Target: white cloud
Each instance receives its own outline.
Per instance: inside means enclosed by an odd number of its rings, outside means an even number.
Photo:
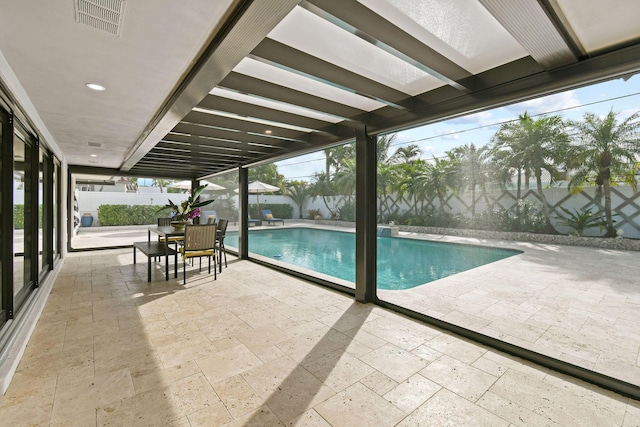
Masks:
[[[447,128],[440,131],[438,133],[441,137],[442,140],[459,140],[460,138],[459,132],[455,129],[451,128]]]
[[[518,115],[527,112],[531,115],[543,114],[550,113],[564,109],[577,107],[582,104],[579,100],[575,91],[572,90],[539,98],[504,107],[509,111]]]
[[[447,121],[447,123],[454,125],[464,125],[469,124],[479,126],[483,126],[492,124],[496,122],[491,111],[484,111],[475,113]]]

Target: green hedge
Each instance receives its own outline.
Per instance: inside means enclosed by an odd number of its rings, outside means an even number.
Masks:
[[[98,206],[98,217],[100,225],[105,226],[136,225],[141,225],[156,224],[159,216],[169,216],[169,210],[162,212],[158,212],[160,206],[136,205],[117,205],[106,204]]]
[[[275,218],[289,219],[293,218],[293,213],[294,209],[292,205],[288,204],[259,204],[260,209],[258,210],[258,204],[249,204],[249,211],[252,219],[261,219],[262,215],[260,211],[267,209],[271,210],[272,213]]]
[[[22,204],[15,204],[14,207],[14,216],[13,220],[14,225],[14,229],[24,229],[24,216],[25,218],[24,205]],[[42,220],[42,205],[39,205],[39,224]]]

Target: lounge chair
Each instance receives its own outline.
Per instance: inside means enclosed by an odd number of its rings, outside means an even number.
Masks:
[[[284,225],[284,219],[280,218],[275,218],[271,212],[270,210],[262,210],[263,221],[266,221],[269,226],[272,222],[274,225],[278,222],[282,222],[282,225]]]
[[[251,226],[252,224],[256,226],[260,226],[262,225],[262,221],[259,219],[252,219],[250,215],[248,217],[248,226]]]
[[[217,219],[218,221],[217,215],[215,210],[207,210],[201,212],[200,223],[201,224],[207,223],[208,224],[214,223],[217,224]]]

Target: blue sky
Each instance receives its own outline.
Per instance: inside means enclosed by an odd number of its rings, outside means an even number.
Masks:
[[[501,123],[515,119],[526,111],[533,116],[540,114],[558,114],[567,119],[580,120],[586,111],[605,116],[610,110],[619,113],[618,117],[623,119],[640,110],[640,75],[636,75],[626,81],[617,79],[532,100],[494,109],[451,120],[400,132],[396,136],[395,143],[390,152],[401,146],[416,144],[422,149],[424,158],[439,157],[452,148],[472,142],[477,146],[485,145],[499,128]],[[325,154],[321,152],[277,162],[278,171],[288,179],[310,181],[313,173],[324,170]]]

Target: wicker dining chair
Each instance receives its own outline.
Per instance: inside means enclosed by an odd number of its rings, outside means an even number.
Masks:
[[[159,241],[163,243],[167,242],[169,243],[173,243],[177,252],[178,244],[182,244],[183,236],[172,236],[167,239],[164,237],[159,237]],[[171,226],[172,217],[158,217],[157,220],[157,225],[160,227],[166,227]]]
[[[218,219],[217,241],[217,245],[219,265],[219,271],[222,272],[222,257],[224,256],[225,269],[227,266],[227,260],[225,247],[224,240],[226,233],[227,226],[229,221],[225,219]]]
[[[183,283],[186,284],[186,263],[187,259],[198,257],[200,260],[200,266],[199,271],[201,271],[202,263],[202,257],[207,257],[209,262],[208,267],[208,273],[211,274],[211,262],[213,258],[214,280],[217,280],[216,269],[216,230],[217,226],[214,224],[205,224],[193,225],[187,224],[185,227],[185,232],[183,244],[179,250],[183,258]]]

